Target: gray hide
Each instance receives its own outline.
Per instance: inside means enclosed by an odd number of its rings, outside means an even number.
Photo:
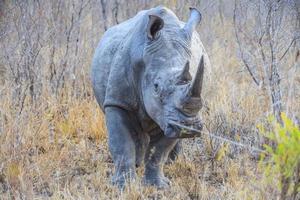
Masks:
[[[142,11],[132,18],[107,30],[103,36],[95,52],[92,64],[92,82],[95,95],[98,102],[105,114],[109,140],[109,146],[115,166],[115,174],[112,182],[122,188],[126,181],[132,180],[135,176],[135,169],[143,160],[145,164],[145,173],[144,180],[146,184],[156,185],[160,188],[168,186],[170,181],[163,175],[163,167],[169,154],[173,149],[178,150],[178,138],[193,137],[198,133],[193,130],[202,128],[198,115],[201,105],[201,94],[204,65],[208,64],[208,59],[198,34],[195,29],[201,20],[201,13],[195,8],[190,8],[190,17],[186,23],[181,22],[172,11],[161,6]]]

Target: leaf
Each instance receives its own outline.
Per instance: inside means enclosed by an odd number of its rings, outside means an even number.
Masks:
[[[14,162],[10,163],[7,167],[7,176],[11,178],[17,178],[20,174],[20,168],[18,163],[17,162]]]
[[[216,160],[218,161],[222,160],[225,156],[228,150],[229,145],[228,144],[224,144],[218,151],[216,155]]]
[[[265,135],[268,138],[275,144],[275,150],[270,146],[266,144],[264,146],[265,150],[269,153],[269,157],[263,157],[261,162],[265,173],[268,180],[272,180],[274,181],[274,177],[280,176],[281,178],[275,180],[279,180],[278,184],[280,188],[284,186],[284,183],[280,182],[290,178],[291,181],[296,181],[291,177],[296,173],[298,163],[300,162],[300,131],[298,127],[294,125],[292,121],[283,112],[281,115],[282,116],[283,124],[275,123],[275,117],[268,117],[269,123],[273,124],[273,131],[266,135],[264,128],[259,128],[260,131],[264,131],[261,134]],[[267,162],[262,162],[267,159]],[[295,185],[295,183],[289,185]]]

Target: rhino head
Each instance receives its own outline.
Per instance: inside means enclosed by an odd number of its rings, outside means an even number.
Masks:
[[[143,77],[141,82],[142,86],[142,96],[145,109],[148,114],[160,127],[164,132],[167,137],[192,137],[200,132],[196,130],[202,130],[202,125],[198,117],[198,113],[202,106],[201,99],[201,95],[204,67],[203,55],[197,66],[190,66],[191,56],[191,45],[193,32],[201,20],[201,15],[199,11],[194,8],[190,8],[190,16],[184,27],[174,27],[167,25],[161,17],[154,15],[149,15],[148,24],[146,28],[146,33],[147,41],[145,45],[143,54],[144,70]],[[197,68],[195,73],[191,73],[190,68],[192,67]]]

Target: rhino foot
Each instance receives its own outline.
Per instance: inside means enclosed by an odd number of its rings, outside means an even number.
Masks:
[[[144,180],[144,184],[146,185],[150,185],[155,186],[159,189],[165,189],[170,187],[170,180],[167,178],[163,176],[159,176],[157,177],[145,177]]]
[[[111,181],[113,183],[111,184],[116,186],[121,190],[122,190],[126,187],[124,186],[127,185],[135,180],[135,178],[131,177],[131,178],[123,176],[117,176],[119,177],[114,176]]]
[[[125,186],[125,181],[126,183],[125,179],[118,177],[113,177],[111,181],[112,185],[114,185],[118,187],[119,189],[123,190]]]

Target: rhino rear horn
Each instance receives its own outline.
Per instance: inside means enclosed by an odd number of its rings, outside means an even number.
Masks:
[[[191,37],[193,32],[198,24],[199,24],[202,18],[202,16],[199,10],[193,7],[190,7],[190,16],[183,29],[185,30],[187,34]]]
[[[149,19],[147,27],[147,37],[152,40],[156,39],[160,30],[163,28],[164,24],[164,23],[163,19],[155,15],[149,15]]]
[[[196,75],[193,80],[192,83],[190,93],[192,97],[200,97],[201,95],[203,79],[204,67],[204,61],[203,56],[202,56],[199,64],[197,70]]]
[[[187,62],[183,70],[180,75],[180,83],[185,84],[189,81],[192,80],[192,77],[189,71],[190,65],[189,67],[189,62]]]

